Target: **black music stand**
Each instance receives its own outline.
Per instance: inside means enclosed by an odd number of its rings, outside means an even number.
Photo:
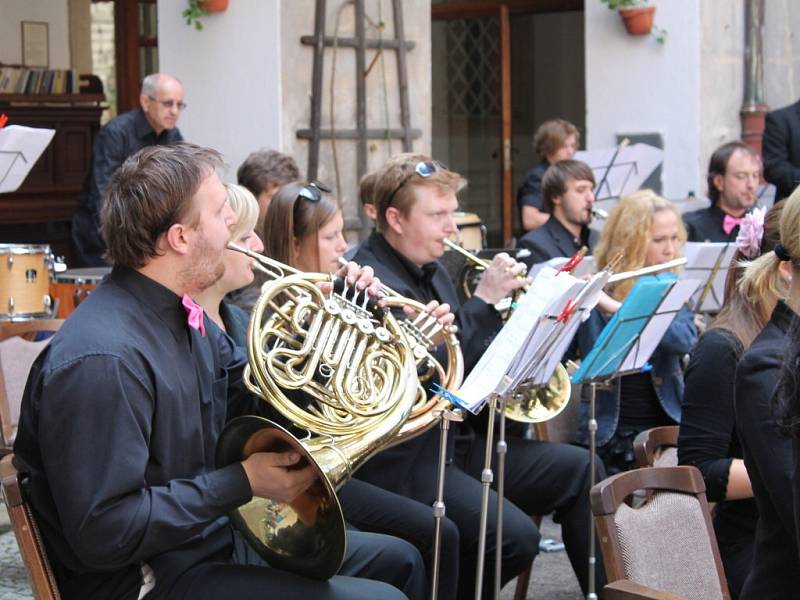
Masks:
[[[685,279],[679,281],[673,273],[641,277],[626,298],[622,305],[600,334],[594,346],[573,376],[573,384],[590,384],[590,416],[588,425],[590,441],[590,489],[595,485],[596,453],[596,389],[623,375],[638,372],[643,368],[679,311],[699,285],[700,281]],[[590,522],[589,576],[587,600],[596,600],[595,581],[596,556],[594,523]]]
[[[622,148],[616,147],[597,150],[586,150],[577,152],[574,158],[588,164],[593,171],[598,184],[595,190],[596,202],[618,198],[640,188],[645,181],[661,163],[663,159],[663,150],[645,143],[635,143]]]

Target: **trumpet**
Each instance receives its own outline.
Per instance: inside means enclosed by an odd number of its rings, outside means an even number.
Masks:
[[[591,210],[591,214],[593,218],[600,220],[607,220],[609,216],[609,213],[603,209],[592,205]]]
[[[448,248],[455,251],[465,257],[473,265],[480,270],[487,270],[490,266],[489,262],[481,258],[466,250],[456,243],[446,237],[443,242]],[[521,280],[526,280],[528,276],[524,273],[520,273],[516,277]],[[527,283],[522,289],[527,292],[528,287]]]

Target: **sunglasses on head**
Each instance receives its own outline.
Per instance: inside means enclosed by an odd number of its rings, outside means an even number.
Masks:
[[[414,167],[413,171],[401,180],[401,181],[389,196],[386,206],[388,208],[392,203],[395,196],[398,192],[411,178],[415,174],[424,179],[429,177],[438,171],[447,169],[448,168],[441,163],[434,160],[428,161],[419,161]]]
[[[322,193],[331,193],[331,189],[330,189],[320,182],[314,181],[304,186],[298,191],[297,198],[302,198],[315,203],[320,201],[322,197]]]

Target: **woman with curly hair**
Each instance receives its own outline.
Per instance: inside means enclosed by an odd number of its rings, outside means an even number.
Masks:
[[[783,207],[780,219],[780,243],[746,267],[739,289],[763,290],[777,275],[789,282],[788,299],[777,302],[768,322],[744,354],[737,368],[735,394],[735,417],[745,465],[752,487],[758,512],[751,570],[743,586],[740,599],[796,597],[800,586],[800,561],[798,557],[797,528],[792,498],[797,502],[797,454],[793,455],[792,440],[781,431],[781,412],[779,405],[784,394],[790,393],[789,430],[798,435],[797,420],[796,370],[789,372],[783,387],[781,383],[787,356],[792,369],[797,369],[798,319],[800,312],[800,190],[795,190]]]
[[[771,252],[779,239],[779,220],[783,202],[766,213],[766,209],[756,209],[743,218],[736,241],[738,249],[728,272],[724,303],[715,320],[701,337],[692,351],[684,378],[685,386],[678,446],[679,463],[696,466],[703,474],[708,500],[717,503],[713,524],[732,598],[737,599],[750,569],[758,513],[738,436],[734,409],[735,375],[738,361],[767,322],[779,299],[785,297],[789,286],[777,270],[756,282],[749,278],[743,282],[744,267],[763,253]]]
[[[693,312],[684,307],[675,318],[652,355],[646,368],[640,372],[617,378],[612,389],[598,392],[597,405],[597,438],[598,452],[610,474],[634,467],[633,439],[639,432],[656,426],[680,423],[683,386],[682,356],[689,352],[698,337]],[[672,203],[649,190],[641,190],[621,199],[610,215],[594,254],[598,269],[602,269],[615,262],[615,271],[633,270],[666,262],[680,257],[686,238],[686,232],[678,211]],[[616,312],[636,281],[629,279],[610,285],[606,290],[614,301],[603,306],[610,313]],[[578,441],[585,444],[588,440],[588,398],[582,402]],[[587,335],[582,335],[584,348]]]

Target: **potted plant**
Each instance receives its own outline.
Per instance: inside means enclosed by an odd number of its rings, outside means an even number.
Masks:
[[[200,18],[214,12],[223,12],[228,8],[229,0],[188,0],[187,8],[182,12],[182,16],[186,19],[186,25],[193,26],[198,30],[203,30],[203,25]]]
[[[647,3],[647,0],[601,0],[612,10],[617,10],[621,17],[628,33],[631,35],[648,35],[653,29],[653,25],[654,15],[656,7]]]

